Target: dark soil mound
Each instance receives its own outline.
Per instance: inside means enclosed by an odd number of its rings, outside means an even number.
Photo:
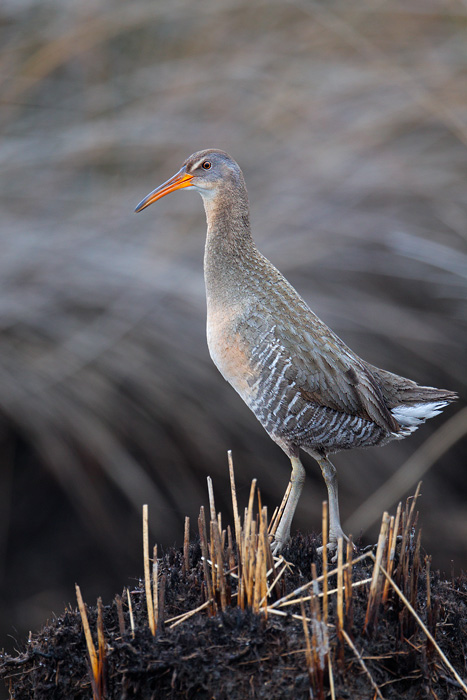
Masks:
[[[134,624],[131,620],[126,596],[101,609],[105,647],[102,653],[101,690],[94,686],[95,698],[129,699],[172,698],[210,698],[235,700],[249,698],[394,698],[437,698],[443,700],[463,697],[462,689],[405,604],[391,590],[386,603],[376,602],[372,611],[373,624],[364,631],[370,584],[357,584],[373,575],[374,561],[368,558],[352,565],[353,592],[350,606],[346,606],[344,627],[350,641],[339,637],[335,595],[329,596],[329,651],[316,647],[316,626],[320,624],[308,602],[289,608],[286,616],[258,614],[235,605],[235,578],[228,593],[232,602],[224,611],[209,615],[206,608],[175,626],[171,618],[200,606],[206,599],[200,543],[190,545],[188,571],[182,551],[170,550],[159,560],[159,575],[165,582],[164,604],[155,637],[149,630],[144,585],[130,591]],[[15,700],[89,699],[93,696],[92,675],[80,613],[75,610],[68,610],[31,637],[16,657],[2,656],[0,673]],[[446,582],[437,573],[428,575],[413,541],[409,548],[405,578],[401,575],[401,589],[409,585],[412,604],[459,675],[465,677],[465,645],[467,637],[467,578]],[[274,597],[282,596],[311,580],[311,564],[316,564],[315,576],[321,573],[321,559],[316,552],[316,537],[297,535],[283,555],[292,565],[280,580]],[[93,636],[97,624],[98,608],[88,608],[88,617]],[[301,616],[305,608],[312,622],[306,634]],[[336,587],[336,576],[329,576],[329,590]],[[311,657],[305,651],[311,638]]]

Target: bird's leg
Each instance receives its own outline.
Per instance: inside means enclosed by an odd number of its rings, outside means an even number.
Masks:
[[[274,540],[272,548],[274,554],[278,554],[290,538],[290,532],[292,520],[302,491],[305,480],[305,470],[298,456],[290,456],[292,469],[290,482],[291,488],[284,510],[274,536]]]
[[[328,493],[329,509],[329,531],[328,546],[334,549],[337,545],[337,540],[342,537],[345,541],[349,541],[347,536],[343,532],[340,521],[338,498],[338,490],[336,468],[326,456],[317,455],[313,455],[321,468],[322,474],[326,484]]]

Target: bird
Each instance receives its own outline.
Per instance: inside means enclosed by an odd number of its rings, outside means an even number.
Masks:
[[[207,344],[214,364],[252,411],[270,436],[289,457],[291,464],[289,494],[274,536],[273,551],[278,554],[289,541],[292,521],[305,482],[305,471],[300,458],[301,449],[311,455],[319,465],[327,488],[329,509],[328,547],[335,550],[339,538],[348,541],[340,522],[336,469],[328,455],[348,449],[383,445],[395,439],[404,438],[458,397],[455,392],[419,385],[414,381],[379,368],[360,358],[313,312],[301,296],[272,263],[258,250],[251,233],[248,196],[243,174],[236,161],[224,151],[212,148],[192,153],[175,175],[147,195],[134,210],[139,212],[171,192],[184,189],[198,192],[203,200],[207,222],[207,231],[204,256],[204,272],[207,307]]]

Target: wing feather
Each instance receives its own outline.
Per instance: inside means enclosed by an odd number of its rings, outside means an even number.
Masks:
[[[250,306],[247,323],[257,336],[258,327],[269,328],[267,341],[281,350],[282,361],[291,359],[285,375],[289,381],[294,383],[303,400],[372,421],[381,428],[390,432],[398,432],[400,426],[389,410],[377,378],[363,360],[358,357],[340,338],[319,319],[293,290],[296,296],[293,304],[287,303],[287,297],[277,295],[274,300],[274,315],[261,305],[253,311]]]

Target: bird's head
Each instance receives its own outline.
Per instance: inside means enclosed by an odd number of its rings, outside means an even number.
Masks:
[[[238,185],[244,185],[241,170],[235,161],[225,152],[215,149],[206,149],[195,153],[186,160],[179,171],[171,178],[147,195],[136,207],[135,212],[140,212],[151,204],[173,191],[181,189],[189,189],[198,191],[205,200],[217,195],[220,189],[224,187],[234,187]]]

